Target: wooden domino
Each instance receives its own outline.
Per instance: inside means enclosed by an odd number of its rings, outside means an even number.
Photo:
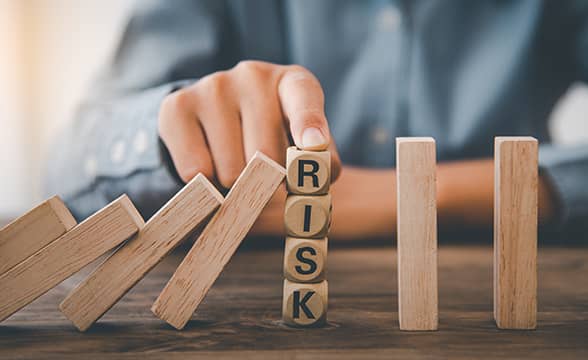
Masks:
[[[59,197],[55,196],[42,203],[0,230],[0,274],[2,274],[59,237],[71,229],[77,224],[76,221],[68,209]]]
[[[328,193],[330,182],[330,153],[327,151],[308,151],[300,150],[293,146],[287,149],[287,188],[289,193],[304,195],[323,195]]]
[[[315,326],[325,324],[327,317],[327,293],[326,270],[328,241],[326,237],[330,228],[332,208],[331,197],[329,193],[331,171],[330,166],[330,153],[326,151],[304,151],[291,146],[287,151],[287,187],[289,194],[286,199],[284,214],[284,222],[287,235],[285,246],[283,271],[285,276],[282,310],[283,323],[294,326]]]
[[[504,329],[536,329],[537,303],[537,233],[538,211],[538,141],[531,137],[496,137],[495,142],[494,234],[494,316],[497,326]]]
[[[328,238],[318,239],[308,239],[287,237],[285,244],[284,267],[284,277],[292,282],[307,283],[319,282],[325,279],[326,275],[327,246]]]
[[[332,207],[330,194],[316,196],[294,195],[288,195],[286,199],[284,217],[285,226],[287,234],[293,237],[316,238],[324,238],[328,233],[331,221],[331,215]]]
[[[138,232],[144,225],[143,220],[138,212],[127,196],[123,195],[119,198],[34,254],[10,269],[0,277],[0,321],[2,321],[84,267]]]
[[[398,296],[400,329],[416,331],[423,330],[436,330],[438,326],[437,251],[436,181],[436,160],[435,141],[431,138],[397,138],[397,184],[398,268]]]
[[[285,279],[283,289],[283,306],[282,313],[284,322],[289,325],[302,327],[317,326],[326,324],[328,305],[328,284],[326,280],[319,283],[296,283]]]
[[[286,172],[284,168],[263,154],[258,152],[252,158],[229,192],[224,202],[205,228],[192,248],[177,269],[153,305],[152,310],[154,314],[176,328],[181,329],[185,326],[204,297],[240,244],[269,200],[283,180]]]
[[[187,237],[215,211],[223,201],[223,197],[209,181],[202,174],[198,174],[150,219],[137,235],[114,253],[67,296],[60,306],[61,310],[74,324],[81,331],[85,331],[118,301],[129,290],[183,240]]]

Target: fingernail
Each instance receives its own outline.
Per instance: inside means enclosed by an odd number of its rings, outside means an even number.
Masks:
[[[325,137],[321,131],[317,128],[312,127],[304,130],[302,137],[302,144],[303,148],[308,150],[319,149],[323,149],[327,145],[327,141]]]

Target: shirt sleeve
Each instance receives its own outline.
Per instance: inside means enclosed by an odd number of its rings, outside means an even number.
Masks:
[[[199,77],[221,69],[227,61],[227,53],[224,49],[228,40],[224,4],[219,1],[178,1],[152,0],[139,2],[128,22],[112,60],[94,84],[72,120],[57,136],[47,157],[43,191],[47,195],[58,194],[63,197],[76,218],[83,219],[124,193],[128,194],[144,217],[148,218],[180,188],[181,184],[171,172],[165,156],[160,152],[157,122],[160,104],[168,94],[195,81]]]
[[[557,216],[557,224],[560,230],[566,233],[570,233],[576,231],[585,231],[588,227],[585,223],[588,216],[588,144],[584,144],[560,146],[551,144],[544,144],[540,146],[539,155],[539,162],[541,175],[546,176],[548,182],[555,193],[559,206],[559,210]]]

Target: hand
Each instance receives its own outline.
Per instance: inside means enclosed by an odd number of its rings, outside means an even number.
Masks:
[[[332,161],[332,181],[337,178],[341,169],[341,163],[331,137],[324,111],[324,95],[319,82],[311,72],[298,65],[284,66],[255,61],[244,61],[227,71],[216,72],[201,79],[191,86],[171,94],[162,102],[158,123],[160,136],[170,154],[177,172],[182,180],[187,182],[200,172],[209,178],[217,181],[225,188],[231,187],[248,161],[258,150],[280,163],[285,164],[286,149],[290,144],[290,137],[298,148],[309,150],[330,150]]]

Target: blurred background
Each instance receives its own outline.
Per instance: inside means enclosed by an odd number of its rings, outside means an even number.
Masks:
[[[100,67],[107,62],[113,51],[134,1],[130,0],[0,0],[0,219],[8,219],[21,213],[41,200],[39,184],[46,146],[59,129],[71,120],[72,113]],[[551,128],[556,143],[574,143],[588,140],[588,87],[578,84],[571,87],[552,114]]]

